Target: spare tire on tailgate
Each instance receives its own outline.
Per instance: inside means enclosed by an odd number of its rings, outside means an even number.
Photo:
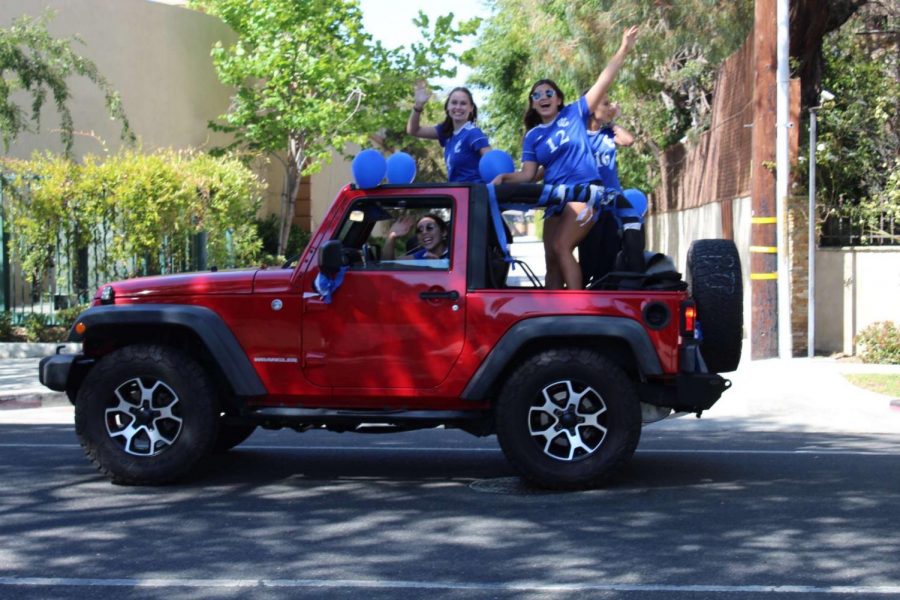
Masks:
[[[689,250],[687,260],[687,276],[691,295],[696,304],[697,319],[702,336],[701,353],[710,372],[720,373],[736,370],[740,361],[742,342],[743,320],[743,295],[740,259],[734,241],[721,239],[694,240]]]

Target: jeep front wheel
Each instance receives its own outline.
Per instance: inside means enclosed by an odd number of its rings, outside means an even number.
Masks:
[[[156,345],[136,345],[122,348],[104,357],[90,372],[80,388],[75,405],[76,432],[88,458],[116,484],[159,484],[168,482],[185,474],[210,452],[217,438],[219,412],[214,391],[202,367],[187,355],[177,349]]]
[[[602,484],[631,458],[638,444],[641,430],[641,410],[634,386],[622,369],[598,353],[581,349],[556,349],[539,353],[523,363],[504,386],[496,406],[496,426],[499,443],[508,460],[527,479],[543,487],[558,489],[579,489]]]

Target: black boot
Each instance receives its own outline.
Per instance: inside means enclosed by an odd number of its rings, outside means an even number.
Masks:
[[[645,243],[645,237],[643,228],[638,229],[625,229],[623,233],[622,242],[622,252],[625,270],[631,272],[643,273],[646,268],[644,255]]]

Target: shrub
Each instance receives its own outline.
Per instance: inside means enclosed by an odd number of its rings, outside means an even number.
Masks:
[[[42,313],[29,313],[24,317],[23,324],[26,331],[26,341],[31,342],[43,342],[60,341],[59,328],[53,327],[50,316]]]
[[[178,272],[191,268],[190,246],[196,233],[206,232],[209,263],[222,267],[255,263],[262,251],[253,221],[261,201],[262,187],[251,170],[233,156],[212,157],[203,153],[160,150],[148,155],[126,149],[116,155],[104,158],[88,156],[79,164],[49,153],[34,155],[28,162],[0,158],[0,171],[5,172],[4,196],[11,257],[19,263],[32,281],[41,281],[57,264],[56,250],[63,249],[67,266],[75,263],[75,251],[90,247],[98,279],[106,280],[145,274]],[[59,285],[65,278],[61,272],[57,274]]]
[[[68,331],[74,324],[75,319],[85,310],[88,308],[89,304],[80,304],[56,311],[56,324]]]
[[[0,312],[0,341],[12,341],[14,338],[14,332],[12,319],[12,315],[7,312]]]
[[[864,362],[869,363],[900,364],[900,329],[891,321],[873,323],[860,332],[856,338],[860,356]]]

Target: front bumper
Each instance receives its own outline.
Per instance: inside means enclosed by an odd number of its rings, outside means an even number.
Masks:
[[[70,354],[58,354],[43,358],[39,364],[39,379],[41,384],[55,391],[66,391],[70,373],[73,365],[78,355]]]

